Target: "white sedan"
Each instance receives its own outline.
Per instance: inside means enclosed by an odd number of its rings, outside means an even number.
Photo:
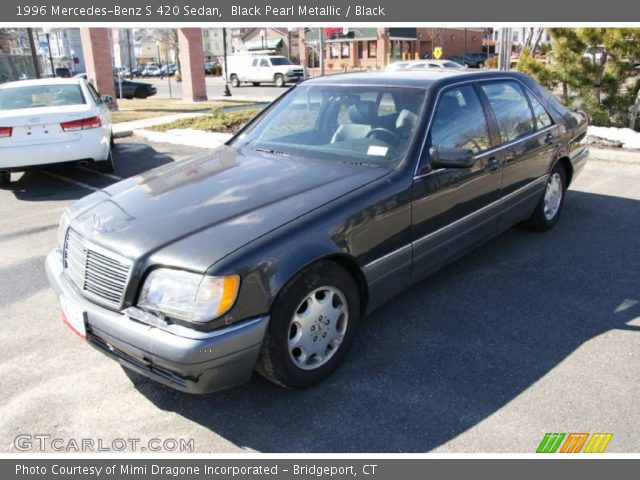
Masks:
[[[113,172],[111,116],[107,103],[113,100],[109,96],[101,97],[90,83],[81,78],[61,79],[56,78],[11,82],[0,85],[0,184],[10,182],[10,172],[37,168],[44,165],[68,162],[93,162],[101,172],[108,173]]]
[[[389,71],[410,70],[435,69],[437,68],[446,69],[464,69],[465,67],[458,63],[448,60],[424,59],[426,60],[402,61],[393,63],[387,66],[385,70]]]

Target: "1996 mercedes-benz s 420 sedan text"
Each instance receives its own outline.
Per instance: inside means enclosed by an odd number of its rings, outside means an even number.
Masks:
[[[64,321],[87,342],[130,369],[184,392],[204,393],[246,382],[255,369],[278,384],[293,388],[309,387],[328,376],[344,359],[362,317],[411,284],[515,224],[523,221],[539,232],[551,228],[558,221],[567,187],[584,165],[588,154],[585,144],[587,122],[583,114],[568,110],[527,76],[515,73],[451,71],[338,74],[302,82],[267,108],[222,147],[130,178],[75,202],[62,216],[57,247],[47,258],[48,277],[61,300]]]

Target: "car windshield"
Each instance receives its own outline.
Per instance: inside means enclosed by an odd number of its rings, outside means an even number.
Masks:
[[[79,85],[75,84],[52,84],[50,85],[33,85],[0,89],[0,110],[8,110],[29,108],[61,106],[86,104],[85,100]]]
[[[448,62],[444,62],[442,65],[446,68],[460,68],[463,66],[455,62],[449,61]]]
[[[425,93],[424,88],[372,86],[302,85],[295,88],[251,126],[232,140],[231,145],[274,154],[392,168],[401,162],[411,142],[424,103]]]
[[[271,64],[275,66],[282,65],[292,65],[292,64],[288,58],[284,57],[273,57],[269,60],[271,60]]]

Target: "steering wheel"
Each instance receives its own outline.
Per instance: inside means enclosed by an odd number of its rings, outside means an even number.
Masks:
[[[400,137],[391,131],[382,127],[378,127],[371,130],[367,133],[366,138],[376,137],[385,142],[391,145],[396,145],[401,141]]]

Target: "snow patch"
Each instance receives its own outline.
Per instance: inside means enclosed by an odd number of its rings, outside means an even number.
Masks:
[[[606,127],[588,126],[588,136],[621,143],[623,148],[630,149],[640,149],[640,133],[628,128]]]

